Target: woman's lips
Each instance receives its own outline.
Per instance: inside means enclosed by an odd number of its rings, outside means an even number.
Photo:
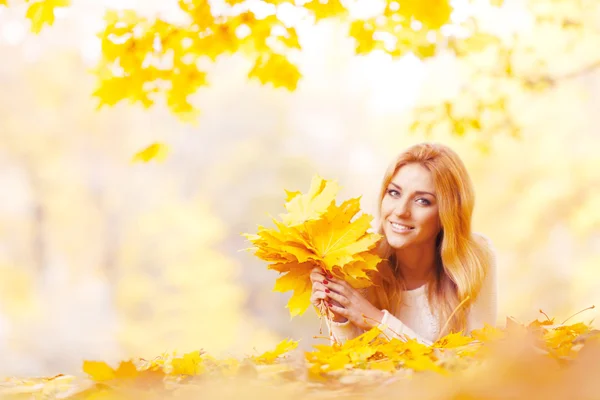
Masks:
[[[390,220],[390,225],[393,232],[398,233],[406,233],[411,231],[414,230],[414,227],[411,227],[403,224],[392,222]]]

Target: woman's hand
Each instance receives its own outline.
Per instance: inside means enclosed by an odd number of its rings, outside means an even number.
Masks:
[[[321,300],[324,301],[325,305],[330,309],[334,315],[332,319],[336,322],[346,322],[348,319],[340,315],[331,310],[332,306],[340,306],[340,304],[328,297],[331,291],[327,286],[330,280],[334,278],[330,275],[325,275],[324,270],[316,266],[311,272],[310,277],[312,284],[312,291],[310,301],[316,308],[319,308]]]
[[[358,327],[364,330],[368,330],[380,323],[384,313],[371,304],[359,291],[353,288],[346,282],[330,276],[325,276],[321,268],[316,268],[312,270],[310,277],[313,284],[313,292],[311,298],[311,302],[315,305],[321,299],[325,300],[327,307],[340,319],[346,319]]]

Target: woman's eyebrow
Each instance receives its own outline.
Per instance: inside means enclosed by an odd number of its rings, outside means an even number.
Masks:
[[[427,194],[433,196],[435,198],[436,196],[432,193],[424,191],[415,191],[416,194]],[[389,183],[398,189],[401,189],[401,187],[393,182],[391,182]]]

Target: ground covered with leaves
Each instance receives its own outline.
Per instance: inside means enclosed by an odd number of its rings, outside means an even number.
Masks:
[[[0,382],[0,397],[10,399],[141,399],[194,398],[211,399],[268,398],[283,397],[287,399],[344,397],[351,398],[472,399],[547,398],[600,399],[600,331],[584,323],[565,325],[546,319],[523,324],[509,318],[504,328],[484,327],[468,336],[449,334],[429,347],[412,340],[388,339],[376,328],[342,344],[318,345],[311,351],[303,353],[297,349],[298,341],[284,340],[272,351],[242,359],[217,359],[201,350],[181,355],[163,354],[152,359],[128,360],[112,366],[102,361],[84,361],[82,376],[61,375],[43,378],[6,378]]]

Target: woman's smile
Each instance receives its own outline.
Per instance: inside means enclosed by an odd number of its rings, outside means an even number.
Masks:
[[[404,234],[414,230],[414,227],[409,226],[402,224],[390,221],[392,232],[397,233]]]

